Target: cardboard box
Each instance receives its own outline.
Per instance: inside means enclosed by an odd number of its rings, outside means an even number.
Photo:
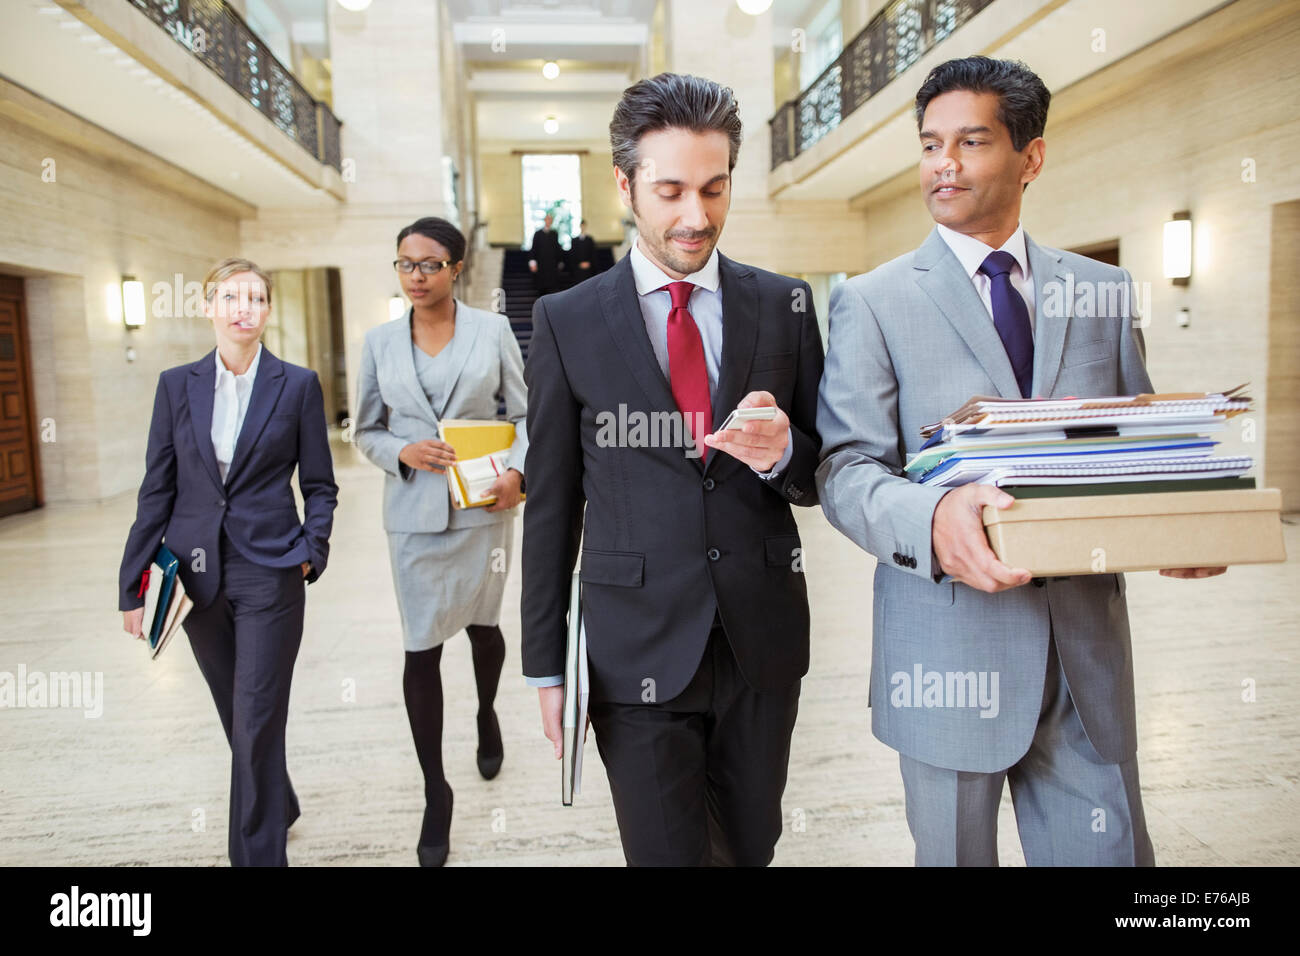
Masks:
[[[1277,562],[1286,561],[1281,522],[1281,492],[1276,489],[1166,492],[1018,500],[1004,511],[986,505],[982,517],[993,550],[1005,565],[1029,569],[1036,576],[1046,576]]]

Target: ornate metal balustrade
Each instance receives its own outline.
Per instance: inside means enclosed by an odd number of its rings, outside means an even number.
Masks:
[[[285,66],[280,63],[232,7],[222,0],[126,0],[133,7],[143,13],[211,69],[284,132],[324,164],[340,170],[341,160],[339,137],[341,124],[325,103],[315,100]]]
[[[770,121],[772,169],[790,160],[813,145],[933,47],[990,4],[993,0],[896,0],[880,11],[813,83],[793,99],[780,106]]]

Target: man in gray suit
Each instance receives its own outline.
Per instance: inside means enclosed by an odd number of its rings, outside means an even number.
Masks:
[[[830,522],[879,560],[875,574],[870,702],[874,735],[899,753],[917,865],[997,865],[997,808],[1007,779],[1028,864],[1151,865],[1154,861],[1138,783],[1133,676],[1124,577],[1113,573],[1037,580],[996,560],[980,521],[982,506],[1010,507],[1013,498],[993,485],[929,488],[901,477],[907,454],[919,451],[921,426],[939,420],[974,395],[1042,398],[1151,392],[1127,271],[1034,243],[1019,226],[1022,192],[1043,168],[1049,90],[1024,64],[977,56],[940,64],[916,95],[922,195],[937,225],[920,248],[838,286],[831,295],[829,352],[817,410],[824,457],[815,477]],[[1223,568],[1161,573],[1204,578]]]

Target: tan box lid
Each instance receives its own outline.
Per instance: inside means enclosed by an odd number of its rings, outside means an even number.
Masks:
[[[1282,499],[1280,489],[1193,491],[1030,499],[1018,500],[1006,511],[985,505],[982,516],[985,526],[1035,521],[1097,518],[1111,518],[1266,511],[1280,512]]]

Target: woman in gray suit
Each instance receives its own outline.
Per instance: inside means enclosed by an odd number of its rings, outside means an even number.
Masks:
[[[360,450],[385,472],[383,515],[406,650],[403,687],[408,716],[425,783],[426,808],[416,854],[422,866],[441,866],[447,857],[453,794],[445,779],[442,762],[443,696],[439,669],[442,643],[464,629],[470,638],[478,697],[478,768],[485,779],[495,777],[503,760],[503,744],[493,704],[505,654],[505,642],[498,624],[513,537],[513,510],[520,501],[526,448],[526,394],[521,353],[506,316],[468,307],[453,296],[453,283],[463,267],[466,240],[454,225],[439,218],[423,218],[399,232],[395,268],[412,307],[400,318],[371,329],[366,335],[360,370],[355,435]],[[439,439],[441,418],[496,419],[501,398],[517,431],[506,470],[491,488],[496,504],[458,511],[450,507],[446,468],[456,462],[455,449]]]

